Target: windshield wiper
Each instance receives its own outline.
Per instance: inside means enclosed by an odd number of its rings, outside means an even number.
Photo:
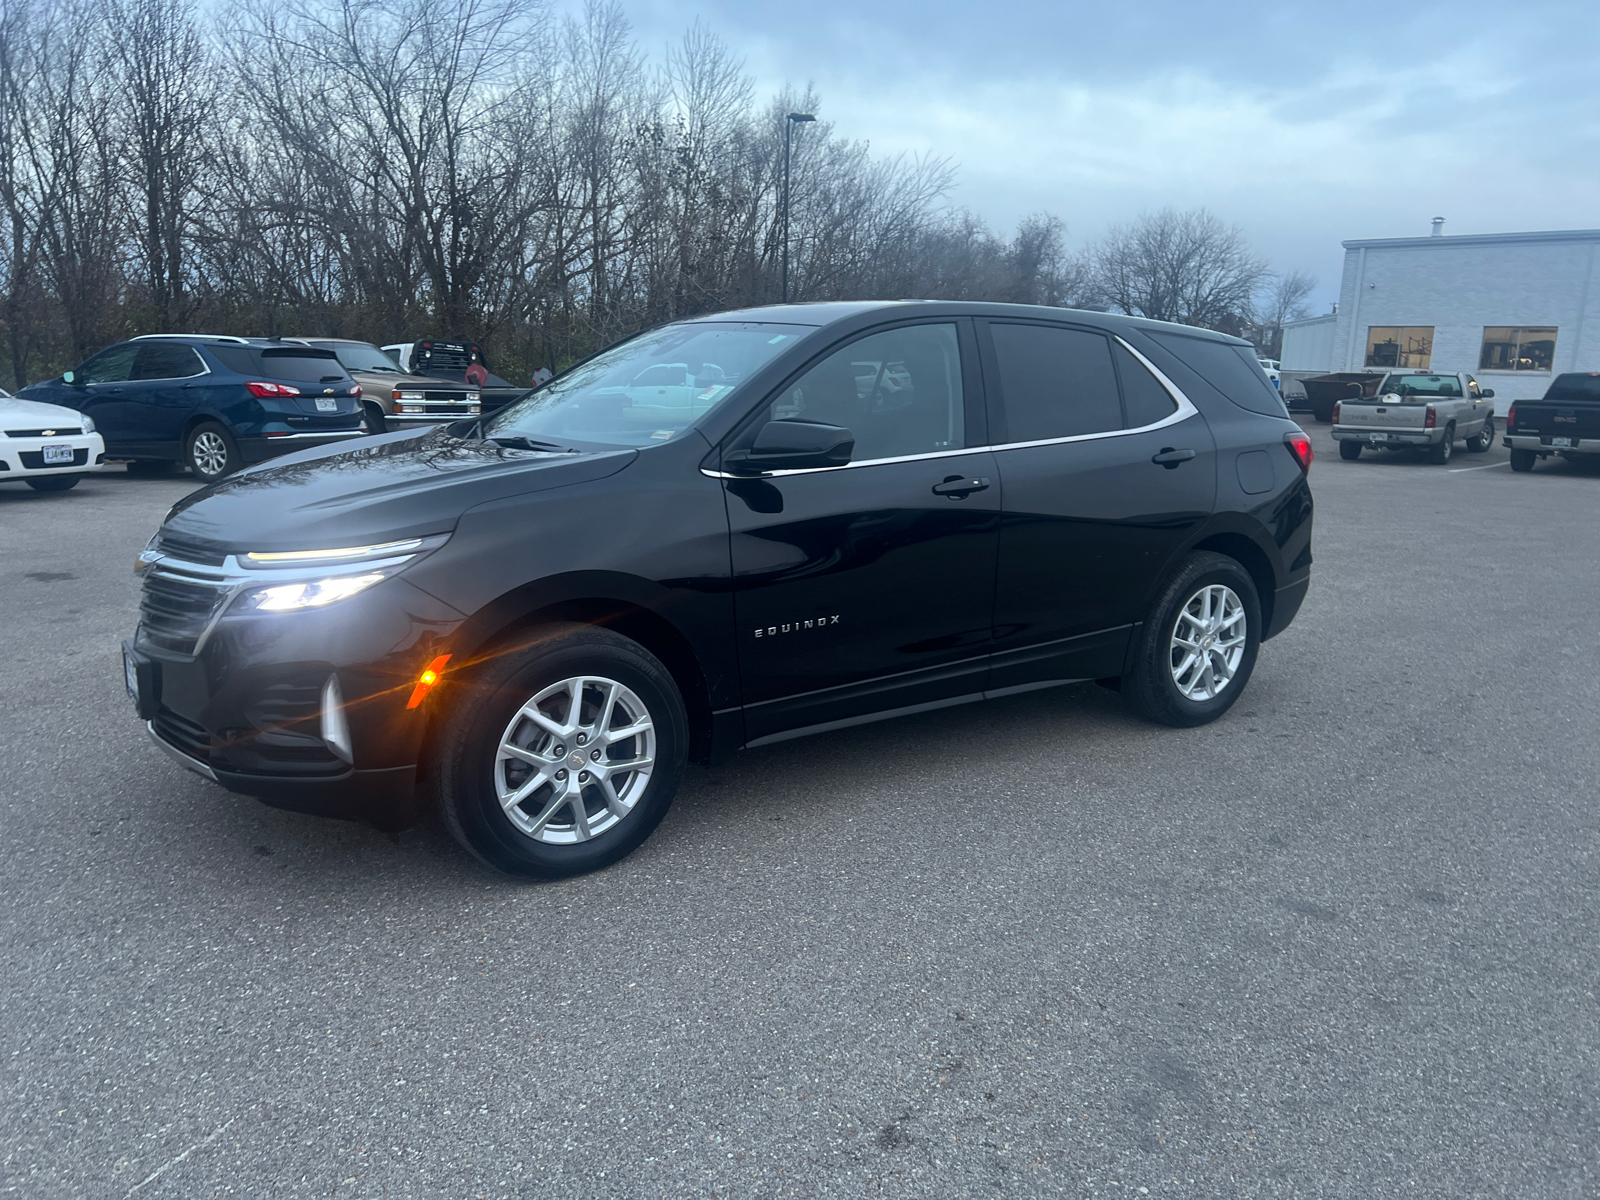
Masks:
[[[519,435],[514,436],[492,437],[486,439],[508,448],[531,450],[545,450],[570,452],[570,448],[554,443],[532,439]]]

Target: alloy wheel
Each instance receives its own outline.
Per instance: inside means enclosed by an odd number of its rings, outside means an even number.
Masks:
[[[644,702],[624,684],[603,677],[581,676],[551,684],[529,699],[509,722],[499,742],[494,765],[494,781],[501,808],[514,827],[527,836],[545,843],[563,845],[587,841],[612,829],[629,815],[648,787],[656,761],[655,724]]]
[[[204,430],[195,436],[191,445],[191,457],[193,464],[201,474],[207,477],[215,477],[223,473],[228,464],[228,447],[221,435],[211,430]]]
[[[1169,661],[1172,679],[1180,694],[1191,701],[1202,702],[1214,699],[1232,683],[1246,648],[1247,634],[1246,612],[1238,595],[1224,584],[1209,584],[1200,588],[1181,607],[1172,633]]]

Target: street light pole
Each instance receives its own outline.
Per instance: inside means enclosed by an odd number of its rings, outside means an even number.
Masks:
[[[795,124],[813,122],[817,119],[813,114],[799,113],[789,113],[785,125],[784,173],[782,220],[782,303],[788,304],[789,299],[789,255],[791,132]]]

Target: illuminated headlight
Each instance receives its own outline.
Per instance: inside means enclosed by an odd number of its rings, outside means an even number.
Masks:
[[[82,415],[81,421],[83,434],[92,434],[96,432],[96,427],[94,421],[87,415]]]
[[[322,607],[358,594],[387,577],[388,572],[373,572],[368,574],[337,576],[320,580],[279,584],[255,589],[246,595],[245,607],[270,612],[283,612]]]

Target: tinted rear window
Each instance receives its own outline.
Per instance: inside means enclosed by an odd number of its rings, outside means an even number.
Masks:
[[[301,347],[210,346],[206,349],[228,369],[244,375],[259,375],[271,380],[294,382],[318,382],[326,378],[345,379],[346,372],[332,351]]]
[[[1240,407],[1265,415],[1286,417],[1288,411],[1262,370],[1251,347],[1156,331],[1149,336],[1173,353],[1217,390]]]
[[[1567,374],[1556,377],[1544,398],[1551,401],[1588,402],[1600,401],[1600,375],[1584,374]]]
[[[1007,442],[1027,442],[1122,429],[1123,418],[1108,340],[1101,334],[1057,327],[995,323],[990,325],[1001,383]]]

